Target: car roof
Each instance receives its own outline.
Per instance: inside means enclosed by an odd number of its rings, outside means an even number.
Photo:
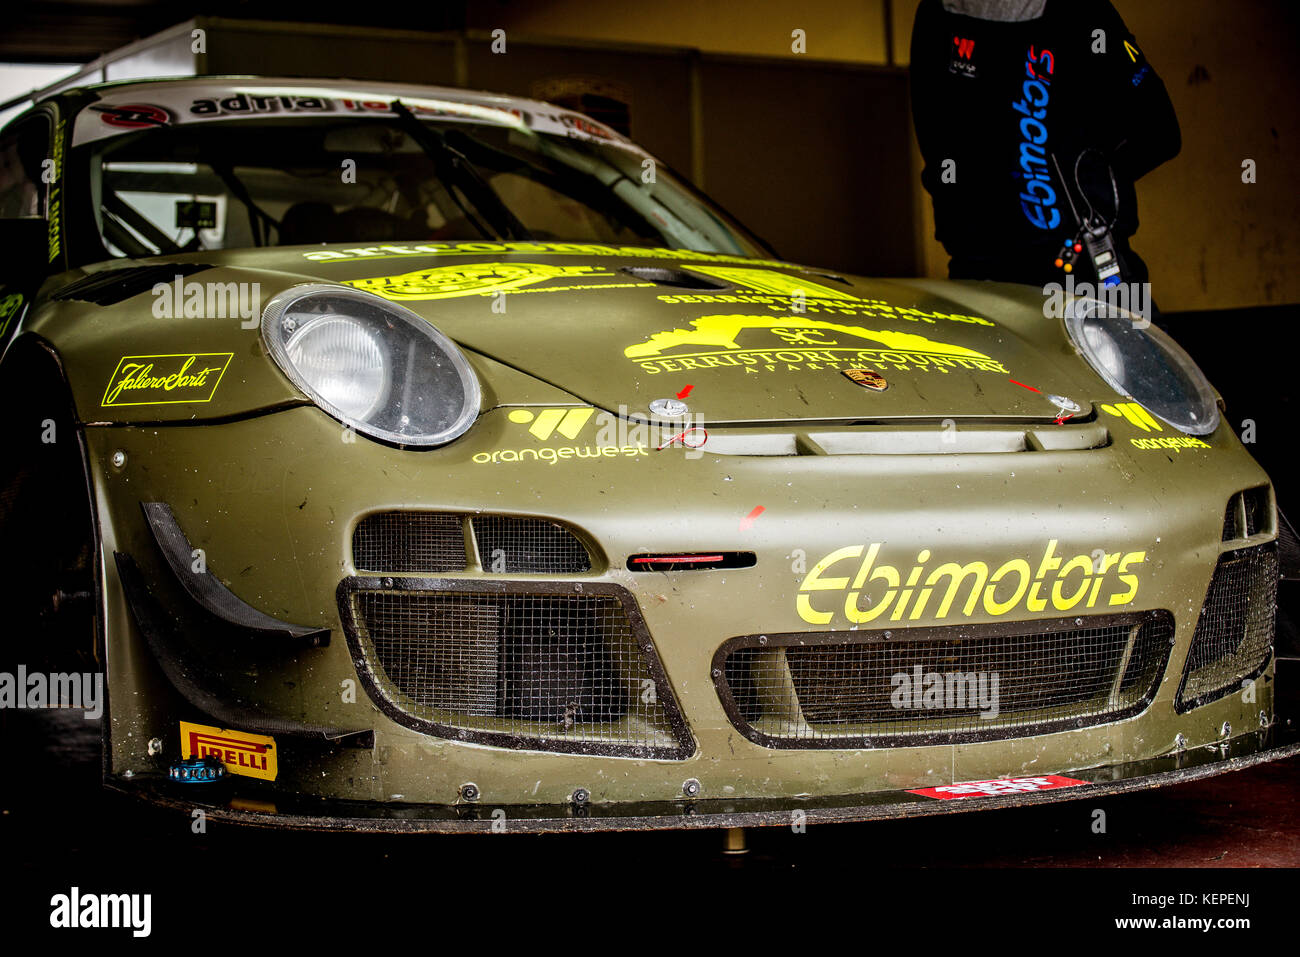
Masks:
[[[506,104],[521,108],[554,110],[560,108],[544,101],[486,91],[469,90],[457,87],[372,80],[355,80],[343,78],[283,77],[231,74],[166,77],[122,80],[62,87],[40,94],[34,102],[41,103],[75,92],[90,91],[98,94],[130,92],[136,89],[145,94],[156,91],[188,88],[197,93],[219,94],[226,91],[277,88],[307,88],[331,91],[338,94],[350,92],[359,95],[369,92],[388,97],[406,95],[444,99],[499,107]]]
[[[231,75],[227,76],[189,76],[99,83],[60,89],[41,96],[37,103],[91,93],[90,110],[102,116],[123,110],[135,116],[109,117],[106,127],[83,112],[77,119],[74,145],[122,132],[122,128],[136,125],[140,109],[152,113],[158,122],[191,122],[244,115],[294,114],[385,115],[394,99],[401,99],[418,114],[450,116],[474,121],[525,126],[540,131],[605,141],[635,148],[622,134],[574,110],[530,98],[444,86],[369,80]]]

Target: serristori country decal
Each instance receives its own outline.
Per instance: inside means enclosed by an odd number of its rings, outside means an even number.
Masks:
[[[537,288],[526,288],[549,280],[615,276],[611,271],[593,266],[562,266],[532,263],[503,263],[499,262],[435,267],[397,275],[345,281],[349,285],[394,301],[422,301],[475,296],[490,296],[497,293],[557,291],[578,289],[619,288],[655,285],[642,282],[622,282],[575,285],[567,283]]]
[[[1039,557],[1011,559],[996,567],[979,560],[962,565],[951,560],[928,569],[932,554],[929,548],[921,549],[910,571],[879,562],[882,542],[841,547],[822,558],[809,571],[800,586],[795,607],[802,621],[823,626],[837,620],[854,625],[878,619],[892,621],[945,620],[950,614],[968,618],[980,610],[991,616],[1002,616],[1022,607],[1028,612],[1069,611],[1077,606],[1105,608],[1130,605],[1138,595],[1139,577],[1131,568],[1146,562],[1146,551],[1119,551],[1069,556],[1056,554],[1057,539],[1050,540]],[[833,596],[820,596],[825,591],[841,593]],[[846,574],[830,575],[832,569]]]
[[[107,384],[101,406],[153,405],[208,402],[212,399],[223,375],[233,358],[233,353],[207,354],[192,353],[168,355],[128,356],[121,358]]]
[[[278,772],[277,753],[274,738],[240,731],[236,731],[181,721],[180,730],[182,758],[191,758],[211,756],[221,761],[229,773],[271,781],[276,779]]]
[[[859,367],[869,363],[878,369],[949,371],[954,368],[1004,374],[1009,372],[1000,362],[976,350],[933,340],[913,333],[870,329],[795,316],[712,315],[690,320],[691,329],[678,328],[653,334],[648,340],[626,347],[624,353],[647,373],[720,368],[743,368],[746,372],[773,371],[779,366],[788,370],[838,368],[844,362]],[[739,339],[760,340],[758,346],[741,345]]]
[[[667,304],[740,305],[762,305],[770,311],[861,316],[873,319],[897,319],[934,324],[941,320],[988,326],[997,324],[982,317],[933,311],[891,304],[882,300],[863,298],[846,291],[813,281],[803,275],[795,275],[764,268],[688,264],[686,269],[734,284],[737,292],[680,293],[659,295],[658,300]]]

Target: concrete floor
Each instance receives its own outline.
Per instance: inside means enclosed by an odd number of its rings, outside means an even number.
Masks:
[[[0,937],[6,944],[44,934],[66,947],[69,931],[49,929],[52,896],[69,892],[150,894],[154,940],[189,942],[212,931],[231,945],[322,942],[338,950],[351,940],[371,950],[378,940],[424,933],[430,946],[452,933],[491,931],[494,951],[533,953],[546,935],[568,945],[675,934],[664,923],[686,907],[693,922],[712,909],[727,944],[759,929],[767,946],[785,933],[806,944],[809,935],[792,916],[811,906],[823,936],[837,923],[861,931],[863,919],[885,921],[922,940],[956,943],[974,927],[988,940],[1051,941],[1065,928],[1089,941],[1134,933],[1116,926],[1119,917],[1173,915],[1174,911],[1138,907],[1132,895],[1194,891],[1198,904],[1181,909],[1180,917],[1246,916],[1255,928],[1290,926],[1290,872],[1300,864],[1300,757],[1208,780],[1111,798],[899,821],[750,830],[745,855],[725,855],[722,831],[552,835],[366,835],[298,833],[210,824],[204,834],[193,834],[190,819],[104,790],[99,783],[98,726],[74,712],[0,712],[0,874]],[[1199,895],[1210,890],[1249,894],[1250,907],[1203,907]],[[1279,661],[1279,687],[1300,691],[1300,658]],[[129,931],[74,931],[97,942]],[[1093,832],[1097,809],[1105,811],[1105,833]],[[658,915],[633,928],[626,915]],[[1215,931],[1243,943],[1240,930]]]
[[[292,834],[212,824],[204,836],[191,835],[189,820],[105,791],[99,785],[98,725],[73,712],[11,712],[2,712],[6,772],[0,780],[0,845],[10,860],[39,864],[53,852],[165,865],[177,839],[206,854],[205,867],[235,871],[267,853],[336,857],[364,866],[367,862],[419,867],[435,843],[440,861],[476,868],[539,852],[559,852],[576,864],[649,856],[763,870],[775,867],[813,874],[838,863],[846,853],[904,868],[1023,867],[1300,867],[1300,760],[1296,758],[1198,782],[1110,798],[933,818],[813,827],[801,835],[784,828],[752,829],[748,834],[749,853],[740,858],[723,857],[721,832],[670,832],[645,834],[423,837]],[[1300,659],[1279,661],[1279,689],[1300,689]],[[1095,809],[1105,811],[1105,834],[1093,833]],[[70,820],[85,820],[87,827],[67,827]],[[1294,702],[1289,713],[1300,715]]]

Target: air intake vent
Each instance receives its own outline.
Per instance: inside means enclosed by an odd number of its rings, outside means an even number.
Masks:
[[[472,522],[482,567],[486,571],[497,573],[573,574],[589,571],[592,565],[587,550],[571,531],[556,523],[539,519],[489,515],[473,517]]]
[[[729,284],[680,269],[668,267],[632,266],[634,267],[623,267],[622,271],[639,279],[670,287],[704,290],[717,290],[730,288]]]
[[[1211,581],[1192,642],[1177,699],[1177,710],[1183,712],[1221,698],[1240,689],[1241,683],[1262,673],[1272,656],[1277,607],[1278,561],[1276,542],[1224,553],[1220,557]]]
[[[104,270],[68,285],[53,295],[52,299],[85,301],[101,305],[109,305],[121,302],[152,289],[157,283],[173,283],[178,277],[183,278],[214,267],[204,264],[178,264],[141,266]]]
[[[1271,532],[1275,526],[1272,519],[1273,511],[1269,486],[1265,485],[1245,490],[1232,496],[1229,501],[1226,509],[1222,541],[1227,541],[1249,537],[1258,534]]]
[[[673,759],[688,758],[694,747],[636,605],[623,588],[603,583],[584,584],[516,583],[454,579],[397,579],[349,578],[338,587],[339,607],[354,662],[371,699],[395,721],[425,734],[510,748]]]
[[[469,516],[461,513],[422,511],[393,511],[366,516],[358,524],[352,537],[353,561],[358,570],[387,573],[438,573],[468,570],[467,555],[477,554],[480,569],[489,574],[575,574],[590,571],[593,565],[589,551],[572,531],[561,524],[543,519],[494,515]],[[472,521],[474,543],[466,542],[466,531]]]
[[[430,573],[466,570],[467,564],[462,515],[452,513],[421,512],[381,512],[363,518],[354,531],[353,538],[354,563],[358,569],[379,572],[412,573]]]
[[[1242,494],[1245,520],[1245,533],[1247,537],[1269,531],[1272,527],[1268,485],[1245,490]]]
[[[876,748],[1024,737],[1107,722],[1137,714],[1149,705],[1164,673],[1174,632],[1173,615],[1162,611],[1129,615],[1065,619],[1004,625],[962,626],[877,632],[800,633],[732,638],[714,657],[714,676],[725,710],[743,735],[771,748]]]

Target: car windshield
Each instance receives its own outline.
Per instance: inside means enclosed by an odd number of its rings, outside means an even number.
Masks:
[[[254,119],[161,127],[110,137],[87,146],[95,220],[105,249],[113,256],[137,257],[219,249],[327,243],[499,239],[593,242],[657,246],[750,256],[768,255],[760,241],[676,176],[638,151],[620,143],[542,133],[525,127],[466,122],[422,121],[408,114],[379,119]]]

